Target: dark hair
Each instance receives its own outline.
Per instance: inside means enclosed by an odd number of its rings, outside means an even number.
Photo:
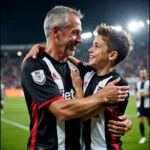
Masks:
[[[117,64],[126,58],[133,49],[133,45],[134,45],[131,35],[126,33],[126,32],[122,30],[123,31],[117,31],[115,28],[115,27],[104,24],[102,24],[96,27],[96,32],[97,30],[98,35],[102,35],[103,40],[105,41],[108,47],[108,52],[115,51],[119,52],[118,53],[118,56],[115,62],[115,66]]]

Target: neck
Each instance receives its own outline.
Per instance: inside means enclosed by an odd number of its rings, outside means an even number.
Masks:
[[[102,67],[96,68],[97,72],[98,77],[99,76],[103,76],[106,75],[111,72],[112,72],[114,68],[109,66],[110,65],[107,65]]]
[[[46,47],[45,52],[47,52],[51,57],[60,62],[65,62],[66,58],[67,57],[63,54],[65,53],[62,53],[61,49],[60,51],[59,49],[54,43],[53,41],[51,42],[50,43],[50,39],[47,43]]]

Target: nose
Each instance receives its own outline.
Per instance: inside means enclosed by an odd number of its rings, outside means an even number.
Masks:
[[[92,46],[91,48],[89,48],[88,52],[90,52],[91,54],[92,50]]]
[[[83,41],[81,37],[81,35],[79,35],[76,40],[77,42],[81,44]]]

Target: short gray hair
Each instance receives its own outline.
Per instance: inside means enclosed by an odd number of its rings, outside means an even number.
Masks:
[[[53,9],[48,12],[45,18],[44,23],[44,30],[46,39],[50,36],[52,27],[55,25],[56,25],[61,28],[63,28],[69,25],[68,16],[69,13],[72,13],[79,17],[81,19],[83,18],[83,14],[81,14],[80,10],[73,9],[69,7],[61,6],[55,6]]]

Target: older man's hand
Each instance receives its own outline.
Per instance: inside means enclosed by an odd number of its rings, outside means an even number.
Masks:
[[[118,121],[110,120],[109,121],[108,127],[110,132],[112,132],[115,137],[116,135],[116,137],[125,135],[132,127],[132,121],[128,119],[128,116],[127,115],[123,115],[118,117]]]

